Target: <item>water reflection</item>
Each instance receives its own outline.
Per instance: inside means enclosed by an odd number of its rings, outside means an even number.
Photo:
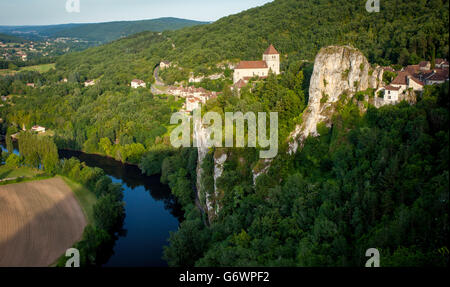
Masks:
[[[161,184],[158,176],[144,176],[137,166],[120,163],[110,158],[73,151],[62,150],[59,154],[61,158],[75,157],[89,166],[102,168],[113,181],[121,184],[124,189],[124,198],[126,215],[123,226],[123,230],[127,230],[125,234],[119,234],[114,247],[113,252],[105,266],[167,266],[166,262],[162,260],[163,246],[168,244],[169,231],[176,231],[183,216],[181,208],[166,185]]]

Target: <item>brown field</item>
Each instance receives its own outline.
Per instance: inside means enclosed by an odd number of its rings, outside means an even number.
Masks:
[[[84,215],[72,191],[60,177],[51,179],[0,186],[0,266],[19,267],[49,266],[57,260],[69,248],[82,237],[83,230],[87,223]]]

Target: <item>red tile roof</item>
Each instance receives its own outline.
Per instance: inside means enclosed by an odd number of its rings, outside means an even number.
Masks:
[[[405,69],[405,71],[411,74],[412,75],[418,74],[420,69],[419,65],[408,65]]]
[[[447,60],[439,58],[438,57],[435,61],[435,63],[439,65],[443,64],[447,64],[447,65],[449,64]]]
[[[400,90],[400,87],[394,87],[390,85],[387,86],[383,88],[385,88],[387,90],[397,91]]]
[[[235,69],[252,69],[267,68],[267,63],[264,61],[241,61]]]
[[[145,82],[139,79],[134,79],[133,78],[132,83],[142,84],[146,83]]]
[[[426,80],[439,81],[444,81],[448,79],[449,77],[449,75],[448,70],[440,69],[435,69],[431,74],[427,75]]]
[[[423,61],[419,63],[419,67],[424,67],[430,64],[428,61]]]
[[[272,44],[266,49],[266,52],[265,50],[264,55],[279,54],[277,50],[276,50]]]
[[[409,73],[405,71],[400,71],[402,72],[399,72],[397,77],[391,82],[391,86],[392,84],[397,85],[407,85],[407,81],[406,78],[409,74]]]
[[[248,81],[254,78],[254,77],[258,77],[260,79],[265,79],[268,77],[266,76],[256,76],[256,75],[252,77],[243,77],[244,82],[245,81]]]

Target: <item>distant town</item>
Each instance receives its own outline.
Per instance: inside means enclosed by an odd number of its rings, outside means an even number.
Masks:
[[[39,60],[42,61],[42,58],[58,56],[73,51],[79,51],[89,46],[89,42],[84,40],[73,38],[61,37],[59,38],[51,38],[41,41],[26,40],[19,42],[8,42],[0,39],[0,61],[9,62],[9,66],[0,67],[0,69],[13,68],[16,66],[22,66],[27,65],[27,62]]]

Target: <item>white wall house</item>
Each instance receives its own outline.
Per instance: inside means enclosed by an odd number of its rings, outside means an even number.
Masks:
[[[424,84],[416,78],[412,76],[407,76],[407,81],[408,89],[411,88],[415,91],[423,91],[423,88]]]
[[[46,131],[45,127],[40,126],[36,125],[37,126],[33,126],[31,129],[31,131],[39,133],[44,133]]]
[[[163,69],[169,68],[171,65],[171,63],[167,61],[161,61],[160,64],[160,68]]]
[[[390,86],[398,88],[400,88],[399,93],[399,94],[411,88],[415,91],[422,91],[423,89],[424,84],[418,79],[410,74],[410,73],[406,71],[403,71],[399,72],[396,78],[391,82]]]
[[[131,82],[131,87],[136,89],[137,88],[141,87],[146,88],[146,83],[144,81],[137,79],[133,79]]]
[[[261,78],[264,78],[268,76],[270,70],[276,74],[280,74],[280,55],[272,44],[266,50],[263,55],[263,61],[241,61],[235,68],[233,78],[233,83],[235,84],[241,80],[246,82],[253,77],[257,76]]]
[[[389,103],[395,103],[398,101],[401,88],[389,85],[385,87],[384,88],[384,101],[388,102]]]
[[[85,81],[84,84],[85,87],[91,86],[95,85],[95,81],[93,80],[87,80],[89,81]]]
[[[191,112],[200,107],[200,105],[202,102],[203,101],[199,98],[191,96],[186,98],[186,110],[187,112]]]

